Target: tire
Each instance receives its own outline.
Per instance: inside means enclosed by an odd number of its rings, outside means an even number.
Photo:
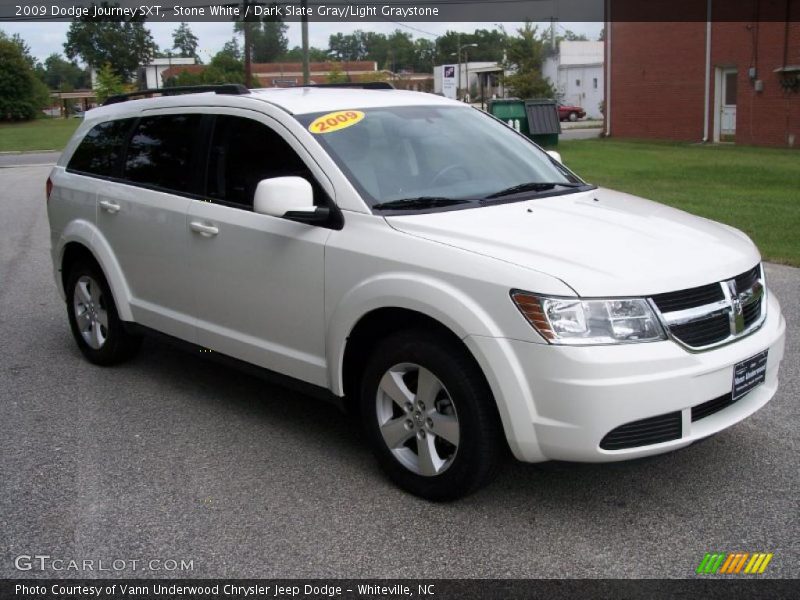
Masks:
[[[123,323],[119,318],[114,299],[105,277],[97,265],[87,262],[79,262],[73,266],[69,273],[66,286],[67,310],[71,331],[82,354],[91,362],[98,365],[108,366],[120,363],[133,357],[140,347],[141,337],[132,335],[125,331]]]
[[[473,492],[492,480],[503,456],[504,441],[503,432],[491,392],[479,368],[463,346],[423,330],[395,333],[379,343],[368,362],[363,374],[360,397],[361,415],[366,434],[381,467],[398,486],[415,495],[434,501],[454,500]]]
[[[577,113],[573,112],[570,112],[568,117],[569,121],[574,122],[578,120],[578,116]]]

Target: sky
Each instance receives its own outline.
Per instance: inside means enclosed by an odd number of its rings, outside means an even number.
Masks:
[[[513,33],[522,23],[502,23],[498,24],[485,22],[473,23],[413,22],[405,23],[385,22],[365,22],[310,22],[309,27],[309,42],[311,46],[327,48],[329,36],[338,33],[348,34],[358,29],[386,33],[399,29],[406,31],[416,38],[420,37],[432,39],[449,31],[472,32],[476,29],[492,29],[502,24],[509,33]],[[37,22],[5,22],[0,25],[0,29],[11,35],[18,32],[29,46],[33,55],[41,61],[54,52],[62,54],[69,23]],[[199,39],[199,56],[205,63],[233,36],[232,23],[191,22],[190,27]],[[178,24],[174,22],[147,23],[158,47],[165,51],[172,46],[172,33]],[[560,31],[567,29],[587,35],[591,40],[597,39],[604,23],[589,22],[585,23],[561,23],[557,25]],[[301,45],[300,23],[290,23],[287,35],[290,48]]]

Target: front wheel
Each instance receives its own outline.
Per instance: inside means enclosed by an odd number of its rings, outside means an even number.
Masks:
[[[574,112],[570,112],[569,115],[569,121],[574,122],[578,120],[578,114]]]
[[[451,500],[475,491],[493,477],[502,455],[502,430],[491,393],[478,367],[461,345],[423,331],[394,334],[377,346],[365,370],[361,391],[361,411],[367,433],[380,465],[394,482],[411,493],[432,500]]]

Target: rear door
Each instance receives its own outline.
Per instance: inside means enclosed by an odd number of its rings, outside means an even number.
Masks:
[[[130,288],[132,313],[136,322],[188,341],[195,341],[195,331],[191,316],[194,299],[191,286],[187,256],[186,216],[188,207],[198,190],[197,168],[202,155],[199,151],[203,118],[200,114],[152,114],[140,118],[130,134],[119,177],[100,190],[97,199],[97,224],[110,245]]]

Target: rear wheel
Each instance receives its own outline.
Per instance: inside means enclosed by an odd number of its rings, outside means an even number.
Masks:
[[[474,361],[460,345],[423,331],[396,333],[379,344],[366,368],[361,388],[361,410],[366,430],[380,465],[394,482],[411,493],[432,500],[448,500],[463,496],[486,484],[494,475],[502,454],[502,432],[490,390]]]
[[[575,112],[570,112],[568,117],[569,119],[569,121],[574,122],[578,120],[578,114]]]
[[[66,284],[67,309],[71,330],[80,350],[89,361],[101,365],[110,365],[119,363],[133,356],[139,348],[142,339],[126,332],[117,312],[114,300],[106,280],[99,268],[95,265],[87,262],[81,262],[72,267]]]

